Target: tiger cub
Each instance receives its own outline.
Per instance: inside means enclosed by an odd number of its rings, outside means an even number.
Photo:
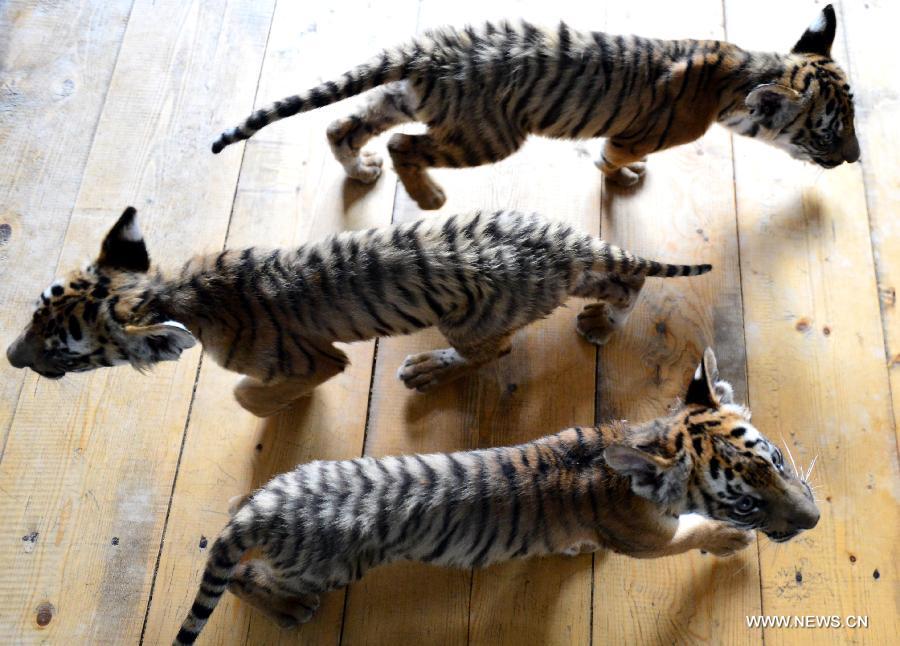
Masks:
[[[624,186],[636,184],[644,173],[647,154],[698,139],[714,121],[738,133],[766,141],[799,158],[830,168],[859,159],[859,148],[854,129],[854,108],[846,75],[830,56],[837,25],[834,9],[828,4],[788,54],[748,52],[731,43],[711,40],[661,40],[573,30],[561,22],[556,30],[541,29],[525,22],[488,24],[480,28],[441,28],[388,51],[335,79],[254,112],[242,125],[224,132],[212,146],[213,153],[250,136],[274,121],[330,104],[378,87],[364,107],[330,125],[327,134],[333,153],[350,177],[369,184],[381,175],[381,158],[361,149],[370,138],[398,124],[417,120],[428,125],[426,134],[393,134],[387,147],[406,192],[424,209],[438,209],[445,201],[444,193],[426,171],[428,167],[472,167],[501,160],[517,150],[529,134],[568,139],[607,138],[596,164],[609,179]]]
[[[810,486],[784,461],[780,450],[751,425],[749,410],[733,403],[731,385],[719,379],[714,355],[708,348],[687,390],[684,406],[667,417],[640,424],[616,422],[597,428],[574,428],[519,446],[452,453],[307,463],[279,476],[234,506],[233,516],[212,547],[198,594],[174,643],[193,644],[226,588],[286,628],[310,620],[318,607],[320,593],[347,585],[375,566],[399,560],[412,560],[463,568],[480,567],[513,558],[549,554],[574,554],[606,548],[638,558],[655,558],[699,549],[725,557],[749,545],[757,528],[779,543],[817,525],[819,514]],[[238,563],[251,548],[259,550],[259,558]]]
[[[336,235],[297,248],[266,250],[251,248],[195,257],[173,274],[152,270],[133,207],[127,208],[106,236],[98,260],[47,287],[26,331],[8,348],[7,357],[14,367],[28,367],[48,378],[127,362],[140,369],[162,360],[176,359],[199,340],[220,365],[246,375],[234,389],[241,406],[261,417],[273,414],[344,369],[349,360],[334,344],[408,333],[436,325],[453,347],[407,357],[398,374],[407,386],[422,391],[456,378],[509,351],[512,332],[548,315],[571,295],[598,300],[579,313],[577,329],[588,341],[602,345],[625,321],[647,276],[693,276],[709,272],[711,265],[670,265],[642,259],[564,224],[513,211],[479,212]]]

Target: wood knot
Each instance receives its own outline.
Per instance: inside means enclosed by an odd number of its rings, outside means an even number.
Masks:
[[[574,148],[576,155],[582,158],[590,158],[591,154],[587,147],[583,145],[575,145]]]
[[[811,320],[806,317],[801,317],[795,325],[795,329],[800,332],[803,333],[807,332],[810,328],[811,324]]]
[[[47,626],[51,621],[53,616],[54,608],[52,604],[48,602],[44,602],[39,604],[36,611],[36,622],[38,626],[43,627]]]
[[[24,551],[27,553],[31,553],[34,551],[37,540],[40,534],[36,531],[32,531],[25,535],[21,537],[24,544]]]

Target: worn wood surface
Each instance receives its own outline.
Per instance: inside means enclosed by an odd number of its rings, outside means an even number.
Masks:
[[[890,377],[895,426],[900,409],[900,318],[897,305],[897,290],[900,285],[900,226],[896,221],[900,208],[900,175],[894,169],[900,167],[900,152],[896,143],[900,138],[900,83],[885,61],[896,61],[900,55],[900,41],[894,35],[893,25],[900,24],[900,3],[885,1],[847,2],[842,8],[844,48],[852,77],[852,85],[858,117],[866,126],[860,130],[861,161],[882,312],[886,357]]]
[[[638,191],[607,190],[603,199],[602,237],[643,254],[679,263],[687,259],[712,263],[715,271],[698,279],[648,280],[640,302],[624,331],[600,352],[598,407],[602,419],[647,419],[658,415],[682,395],[705,345],[715,346],[724,376],[731,382],[740,401],[746,397],[744,339],[733,193],[730,137],[716,128],[699,141],[649,158],[645,185]],[[598,643],[629,643],[639,636],[641,641],[658,644],[686,641],[738,644],[759,642],[745,628],[742,615],[760,613],[759,584],[755,545],[734,558],[722,560],[694,553],[673,559],[642,561],[616,555],[599,555],[595,557],[594,640]],[[685,12],[683,6],[643,0],[609,7],[609,29],[674,37],[723,38],[721,2],[697,2],[695,11]]]
[[[139,638],[161,541],[200,352],[192,351],[176,363],[161,365],[140,379],[130,370],[101,370],[50,383],[29,373],[19,399],[0,467],[4,522],[0,531],[5,549],[0,574],[0,641],[7,643],[136,643]],[[152,256],[160,263],[180,261],[202,244],[221,248],[237,178],[238,160],[211,160],[204,154],[210,121],[251,108],[270,20],[271,2],[217,2],[189,4],[176,0],[165,2],[137,1],[132,11],[103,106],[95,134],[63,241],[54,249],[63,269],[97,255],[101,238],[126,204],[135,204],[143,214],[143,225]],[[31,299],[17,309],[32,308]],[[43,141],[53,146],[52,132]],[[27,273],[25,261],[16,273]],[[69,127],[59,115],[60,129]]]
[[[54,12],[47,12],[40,1],[0,4],[0,212],[0,304],[0,327],[5,337],[17,334],[25,324],[22,316],[54,276],[59,253],[75,201],[127,23],[133,0],[71,2]],[[5,443],[25,375],[0,361],[0,443]],[[28,266],[27,273],[17,270]]]
[[[531,140],[520,153],[492,167],[434,173],[449,194],[443,212],[508,207],[539,210],[647,255],[678,262],[710,261],[717,269],[699,280],[650,280],[626,329],[599,353],[573,331],[579,301],[516,335],[512,353],[465,380],[425,396],[407,392],[394,375],[405,355],[445,344],[437,332],[349,346],[352,368],[286,413],[264,423],[241,411],[230,395],[237,378],[194,352],[143,377],[124,367],[50,383],[0,365],[0,539],[0,643],[168,643],[191,603],[210,542],[225,522],[227,502],[297,463],[311,459],[462,449],[518,442],[593,419],[657,417],[681,391],[704,345],[715,345],[723,374],[754,409],[754,422],[806,466],[818,454],[814,478],[824,517],[815,531],[778,548],[764,539],[728,562],[697,553],[648,563],[605,554],[515,562],[472,573],[402,563],[374,571],[346,591],[328,594],[314,623],[286,634],[228,595],[203,633],[204,644],[439,644],[770,643],[891,643],[898,621],[898,462],[893,383],[900,367],[894,299],[900,231],[892,224],[898,204],[898,85],[887,62],[897,58],[895,2],[838,3],[837,59],[851,72],[863,163],[822,173],[755,141],[733,139],[717,128],[698,142],[652,157],[644,186],[636,191],[608,190],[591,161],[599,145]],[[25,324],[32,301],[58,270],[95,255],[102,234],[127,202],[138,206],[153,260],[172,266],[194,253],[248,245],[290,245],[345,229],[374,226],[421,216],[389,169],[371,190],[346,181],[326,145],[324,127],[358,99],[283,122],[214,158],[207,151],[212,137],[257,106],[339,73],[370,54],[429,26],[511,16],[647,36],[726,37],[748,47],[783,50],[796,40],[822,4],[696,0],[687,6],[648,0],[616,5],[505,0],[486,7],[476,2],[300,3],[268,0],[65,2],[20,1],[0,5],[0,339],[5,347]],[[869,629],[747,629],[745,616],[759,614],[869,616]],[[384,137],[370,146],[384,153]]]
[[[823,517],[817,529],[794,542],[776,546],[761,539],[760,563],[764,612],[772,614],[868,615],[868,630],[847,629],[826,631],[766,629],[765,643],[888,643],[897,638],[898,503],[898,459],[873,257],[861,164],[844,165],[829,173],[770,154],[755,142],[735,139],[736,200],[741,248],[750,400],[758,426],[773,435],[782,434],[798,462],[806,467],[818,455],[814,476]],[[802,23],[804,11],[793,5],[766,1],[752,9],[742,2],[725,2],[728,36],[759,48],[774,48],[799,36],[762,30],[764,13],[778,11],[789,24]],[[853,57],[845,48],[845,25],[840,25],[833,53],[839,62]],[[893,169],[877,169],[882,182],[895,182]],[[860,115],[858,129],[866,131],[865,115]]]
[[[209,552],[199,544],[207,536],[210,544],[227,520],[228,499],[245,494],[298,463],[316,459],[357,458],[362,452],[375,342],[346,345],[351,367],[284,414],[262,421],[243,410],[230,394],[239,377],[207,360],[203,362],[192,411],[144,639],[146,644],[165,643],[188,613]],[[324,134],[328,123],[349,108],[345,103],[273,127],[247,143],[227,241],[227,247],[299,245],[337,231],[388,225],[391,220],[396,176],[390,170],[371,190],[348,181],[328,149]],[[338,74],[372,52],[414,30],[415,7],[409,2],[396,14],[368,9],[360,15],[357,29],[343,22],[353,3],[347,1],[340,12],[331,6],[312,11],[297,3],[279,3],[275,13],[256,103],[260,106]],[[281,630],[228,594],[203,633],[210,643],[277,644]],[[326,596],[314,622],[283,638],[302,643],[339,644],[343,614],[343,592]],[[214,131],[244,115],[238,110],[215,125]],[[220,156],[241,159],[243,145],[229,149]],[[302,63],[312,58],[328,62],[322,70]]]

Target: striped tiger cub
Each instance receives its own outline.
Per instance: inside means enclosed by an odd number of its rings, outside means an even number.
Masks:
[[[859,159],[852,97],[846,75],[829,54],[836,31],[835,11],[828,4],[788,54],[750,52],[720,40],[661,40],[574,30],[562,23],[554,30],[541,29],[525,22],[489,24],[477,29],[440,28],[384,53],[333,80],[254,112],[242,125],[224,132],[212,146],[213,153],[249,137],[272,122],[378,88],[360,110],[331,124],[326,133],[334,154],[349,176],[368,184],[380,177],[382,161],[378,155],[361,149],[370,138],[403,122],[418,121],[428,125],[426,134],[393,134],[387,147],[404,188],[422,209],[438,209],[445,201],[444,193],[427,172],[428,167],[472,167],[498,161],[516,152],[529,134],[568,139],[606,138],[596,164],[609,180],[628,187],[640,181],[648,154],[698,139],[714,121],[738,133],[768,142],[799,158],[830,168]]]
[[[133,207],[128,207],[107,235],[97,260],[47,287],[26,331],[8,348],[7,357],[14,367],[28,367],[49,379],[98,367],[129,363],[140,370],[162,360],[175,359],[199,340],[218,363],[247,376],[234,389],[239,403],[255,415],[272,415],[345,369],[349,359],[334,344],[409,333],[436,325],[453,347],[407,357],[398,374],[407,386],[422,391],[461,376],[509,351],[512,333],[549,314],[571,296],[595,299],[579,314],[577,329],[589,342],[601,344],[624,323],[647,276],[693,276],[709,272],[711,265],[671,265],[642,259],[565,224],[514,211],[479,212],[362,231],[341,233],[297,248],[228,250],[191,259],[177,272],[153,271]]]
[[[724,557],[750,545],[755,528],[781,543],[816,525],[820,516],[809,484],[785,462],[780,450],[751,425],[749,410],[734,404],[731,385],[719,379],[713,352],[708,349],[688,388],[684,404],[669,416],[641,424],[617,422],[596,428],[574,428],[519,446],[452,453],[307,463],[273,479],[261,489],[232,506],[232,517],[211,548],[200,588],[174,644],[193,644],[226,588],[286,628],[311,620],[323,592],[349,584],[374,567],[402,559],[462,568],[480,567],[514,558],[548,554],[574,554],[606,548],[638,558],[655,558],[699,549]],[[243,556],[255,548],[258,558],[240,563]]]

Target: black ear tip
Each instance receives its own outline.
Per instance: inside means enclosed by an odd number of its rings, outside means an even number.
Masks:
[[[97,261],[98,266],[102,266],[141,272],[146,272],[149,268],[149,257],[138,226],[135,220],[138,211],[133,207],[128,206],[106,235],[102,242],[100,255]]]
[[[136,216],[137,212],[135,207],[131,206],[127,206],[123,212],[119,219],[122,224],[127,224],[134,220]]]

